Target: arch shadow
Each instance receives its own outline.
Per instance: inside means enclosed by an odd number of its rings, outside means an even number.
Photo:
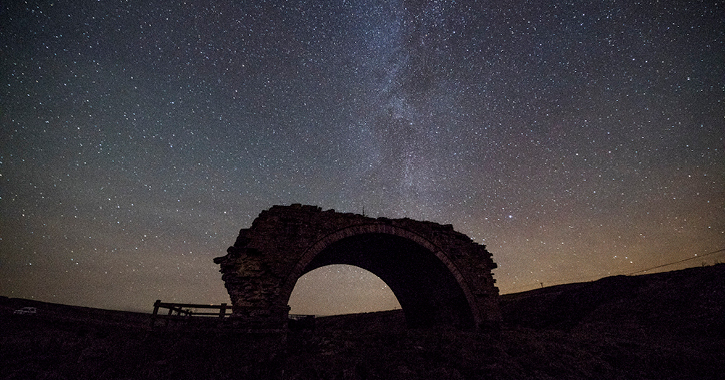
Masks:
[[[480,317],[471,307],[473,296],[464,281],[459,271],[435,245],[413,232],[389,225],[370,224],[349,227],[330,234],[321,239],[305,252],[282,286],[281,297],[288,301],[298,279],[308,272],[327,265],[338,264],[354,265],[369,271],[382,279],[390,288],[398,300],[405,315],[408,326],[412,328],[424,328],[439,325],[446,325],[462,328],[470,328],[480,323]]]

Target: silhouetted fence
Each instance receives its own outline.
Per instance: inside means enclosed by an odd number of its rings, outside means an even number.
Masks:
[[[174,303],[164,303],[156,299],[151,319],[151,328],[155,326],[157,320],[163,320],[167,327],[170,320],[187,320],[198,317],[207,319],[212,317],[216,317],[223,319],[231,314],[232,308],[225,303],[218,305],[190,304]],[[160,314],[159,309],[168,309],[168,313],[164,314]],[[197,309],[216,309],[212,312],[204,311],[197,311]]]

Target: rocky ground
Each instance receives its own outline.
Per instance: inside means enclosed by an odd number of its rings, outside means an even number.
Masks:
[[[401,311],[318,318],[314,328],[285,333],[250,334],[219,326],[214,322],[149,329],[149,314],[118,312],[4,298],[0,299],[0,379],[397,379],[612,379],[721,379],[725,370],[725,264],[672,272],[630,277],[616,276],[593,282],[558,286],[500,297],[504,323],[499,333],[483,333],[449,330],[408,330]],[[38,307],[38,315],[13,315],[12,311],[23,306]]]

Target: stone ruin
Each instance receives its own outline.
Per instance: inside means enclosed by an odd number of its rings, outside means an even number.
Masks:
[[[401,219],[373,218],[351,213],[339,213],[332,210],[323,211],[317,206],[294,204],[290,206],[274,206],[260,213],[249,228],[242,229],[233,246],[228,248],[227,255],[213,259],[215,263],[220,265],[223,281],[232,301],[233,317],[238,325],[253,329],[281,329],[287,326],[289,307],[287,303],[298,279],[307,272],[330,264],[349,264],[368,270],[382,279],[398,299],[410,328],[453,327],[464,329],[496,328],[502,320],[498,304],[498,292],[491,270],[497,267],[484,245],[477,244],[464,234],[454,231],[452,226],[405,218]]]

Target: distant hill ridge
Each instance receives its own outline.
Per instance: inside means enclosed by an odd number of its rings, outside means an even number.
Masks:
[[[696,267],[675,271],[633,276],[613,276],[590,282],[561,285],[501,296],[500,302],[505,323],[525,327],[567,330],[589,328],[607,325],[621,329],[634,328],[670,334],[725,334],[725,263],[712,266]]]
[[[500,301],[505,325],[542,329],[569,330],[595,326],[615,325],[619,328],[643,328],[654,331],[663,330],[670,334],[725,334],[725,263],[711,266],[689,268],[677,271],[631,276],[615,276],[603,278],[596,281],[558,285],[524,292],[502,295]],[[79,320],[147,326],[149,314],[143,313],[100,309],[51,303],[25,299],[0,297],[0,312],[6,314],[25,306],[33,306],[46,316],[71,320]],[[404,328],[404,315],[402,309],[378,312],[318,317],[316,326],[322,328],[363,329],[381,327],[388,328]]]

